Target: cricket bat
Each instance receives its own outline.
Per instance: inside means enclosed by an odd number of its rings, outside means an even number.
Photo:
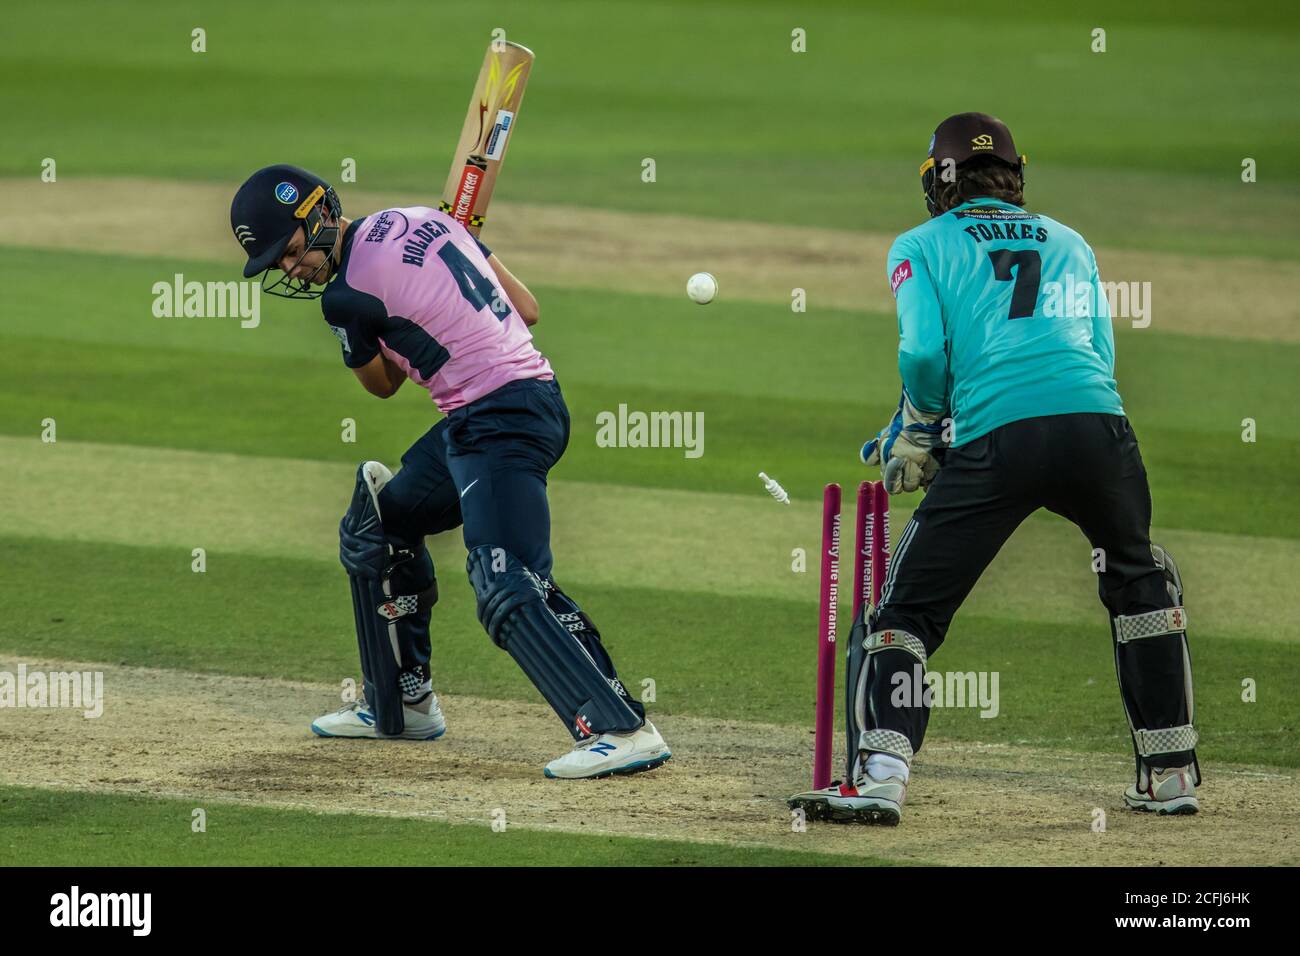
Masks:
[[[534,58],[533,52],[519,44],[494,40],[489,46],[476,84],[439,207],[465,226],[476,237],[485,223],[487,210],[512,132],[517,122],[520,105]]]

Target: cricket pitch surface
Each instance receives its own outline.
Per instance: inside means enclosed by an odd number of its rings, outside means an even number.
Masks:
[[[89,663],[22,660],[28,671],[103,671],[106,706],[95,720],[69,708],[9,710],[0,726],[0,784],[190,799],[213,814],[222,802],[336,812],[395,815],[488,826],[495,810],[504,810],[509,828],[656,837],[879,857],[905,862],[965,865],[1294,865],[1300,862],[1300,838],[1293,823],[1300,803],[1296,774],[1275,768],[1215,764],[1204,768],[1200,815],[1163,819],[1125,809],[1120,796],[1132,775],[1128,754],[1101,755],[929,738],[915,762],[904,819],[897,829],[810,823],[802,832],[795,827],[784,798],[808,785],[812,733],[788,726],[670,715],[654,718],[675,753],[672,761],[654,772],[595,781],[548,781],[540,768],[571,743],[545,705],[443,695],[449,732],[437,742],[319,739],[308,732],[311,719],[340,705],[337,686]],[[19,660],[7,654],[0,670],[16,671]],[[1105,813],[1105,830],[1093,830],[1097,809]]]

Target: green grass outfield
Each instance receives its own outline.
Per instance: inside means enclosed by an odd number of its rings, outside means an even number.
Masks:
[[[0,172],[35,176],[42,158],[55,157],[64,176],[104,173],[239,181],[258,165],[287,159],[334,176],[343,156],[356,159],[360,186],[413,192],[440,188],[491,29],[502,27],[538,54],[500,197],[899,232],[923,216],[916,173],[937,120],[954,111],[985,108],[1007,120],[1029,157],[1033,199],[1099,244],[1294,258],[1300,250],[1293,224],[1300,213],[1300,98],[1296,97],[1299,9],[1265,0],[1224,5],[1212,0],[1077,4],[1063,0],[978,14],[955,0],[918,5],[832,0],[802,6],[768,0],[695,0],[436,3],[378,0],[364,7],[323,4],[304,23],[300,6],[278,0],[235,0],[220,4],[141,2],[106,10],[95,0],[59,0],[9,9],[0,43],[0,107],[10,130]],[[1258,160],[1260,181],[1244,189],[1238,177],[1245,156]],[[641,160],[656,158],[657,183],[640,182]],[[190,31],[207,30],[207,53],[190,52]],[[1092,30],[1107,29],[1107,52],[1091,53]],[[794,28],[807,30],[807,53],[790,52]]]
[[[719,2],[564,3],[374,5],[315,9],[310,33],[290,4],[143,4],[49,3],[8,11],[0,48],[0,103],[9,130],[0,175],[36,177],[45,156],[58,160],[60,178],[105,174],[237,184],[255,166],[288,159],[334,177],[343,156],[357,159],[360,187],[428,199],[440,184],[490,28],[502,25],[539,55],[499,198],[897,233],[924,216],[915,171],[937,119],[960,109],[987,109],[1006,118],[1030,155],[1029,198],[1101,246],[1189,253],[1189,266],[1233,256],[1300,261],[1300,102],[1295,85],[1300,12],[1270,4],[1100,4],[1083,16],[1064,3],[1000,19],[927,7]],[[233,279],[234,245],[222,262],[8,248],[0,258],[0,464],[10,479],[0,502],[0,651],[35,657],[334,682],[357,671],[348,597],[335,553],[337,524],[359,459],[396,460],[437,414],[414,386],[385,403],[366,395],[345,369],[315,305],[263,299],[262,325],[247,331],[230,319],[155,319],[149,289],[159,279]],[[857,446],[897,402],[894,317],[866,311],[789,309],[721,300],[703,312],[681,297],[568,289],[527,275],[544,307],[536,339],[554,362],[574,418],[572,445],[552,480],[558,580],[593,613],[631,685],[651,676],[659,688],[654,712],[811,725],[819,488],[872,477],[854,463]],[[1300,344],[1178,334],[1117,329],[1118,379],[1152,479],[1157,535],[1180,558],[1188,588],[1203,761],[1300,767],[1293,689],[1300,682],[1299,565]],[[338,863],[436,832],[439,863],[826,863],[814,855],[517,830],[502,834],[432,821],[338,816],[336,843],[310,840],[318,818],[306,812],[222,806],[203,837],[188,833],[188,806],[174,801],[0,787],[0,863]],[[968,710],[935,712],[930,731],[945,738],[1122,753],[1128,748],[1108,637],[1081,536],[1045,515],[1027,521],[958,617],[935,669],[1000,671],[1003,713],[989,721]],[[458,533],[431,542],[441,584],[433,674],[438,692],[532,701],[536,694],[475,623]],[[596,447],[595,414],[618,407],[705,412],[705,455]],[[301,55],[309,36],[337,37],[340,51],[314,65]],[[762,492],[759,469],[778,477],[796,501],[783,509]],[[1108,29],[1108,53],[1087,52],[1093,27]],[[808,29],[809,53],[789,52],[791,28]],[[188,52],[194,26],[208,30],[208,54]],[[1259,161],[1259,183],[1239,182],[1243,157]],[[208,549],[207,573],[190,572],[191,548]],[[1227,323],[1251,321],[1250,288]],[[659,182],[640,182],[640,161],[655,157]],[[358,442],[340,441],[341,419],[356,419]],[[812,554],[808,573],[791,571],[793,550]],[[57,420],[57,443],[39,441],[43,419]],[[1246,417],[1260,423],[1256,444],[1239,438]],[[1258,683],[1257,702],[1241,702],[1244,679]],[[880,263],[863,263],[863,281],[879,282]],[[916,502],[895,501],[896,530]],[[258,833],[255,849],[226,834]]]
[[[192,831],[193,801],[55,791],[0,786],[0,866],[278,866],[282,865],[535,866],[617,866],[632,860],[647,866],[709,866],[713,867],[898,865],[884,859],[667,840],[581,834],[558,835],[508,827],[499,833],[487,826],[455,825],[438,821],[353,814],[322,814],[204,801],[206,831]],[[321,839],[322,825],[328,825],[328,840]]]
[[[685,299],[555,289],[538,282],[535,290],[548,313],[534,335],[555,366],[574,418],[571,446],[555,477],[709,491],[752,492],[760,469],[776,475],[790,492],[809,500],[827,479],[851,480],[860,441],[887,419],[898,399],[897,374],[890,360],[898,339],[892,316],[828,309],[797,316],[781,306],[719,301],[705,314]],[[340,420],[355,418],[364,454],[393,461],[437,418],[426,392],[407,386],[393,401],[377,402],[345,370],[317,305],[264,298],[261,325],[242,329],[236,319],[159,319],[150,314],[152,282],[179,272],[199,281],[229,279],[228,265],[12,249],[0,261],[0,279],[13,295],[6,316],[6,347],[0,357],[0,433],[32,436],[43,417],[57,419],[60,438],[351,462],[360,449],[340,441]],[[1121,328],[1117,336],[1118,372],[1125,405],[1144,447],[1160,526],[1294,538],[1300,534],[1300,512],[1289,497],[1300,469],[1300,420],[1286,412],[1296,405],[1300,345],[1226,340]],[[700,410],[705,414],[705,454],[691,461],[674,449],[619,450],[596,447],[596,414],[622,403],[634,409]],[[1238,487],[1221,457],[1234,444],[1250,474],[1249,487]],[[1242,446],[1240,422],[1248,415],[1260,421],[1261,443]],[[76,283],[54,278],[63,271],[77,276]]]

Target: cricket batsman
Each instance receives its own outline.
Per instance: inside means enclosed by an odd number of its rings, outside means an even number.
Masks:
[[[1100,599],[1109,614],[1118,682],[1133,741],[1137,778],[1123,796],[1128,807],[1160,814],[1195,814],[1200,780],[1185,610],[1178,567],[1167,551],[1150,542],[1151,501],[1145,469],[1117,389],[1111,317],[1093,251],[1078,232],[1023,205],[1024,164],[1006,125],[985,113],[964,113],[946,118],[935,131],[920,175],[931,220],[898,236],[889,253],[887,273],[897,306],[902,400],[892,422],[861,449],[866,464],[880,464],[890,494],[929,489],[897,541],[878,606],[864,608],[851,629],[846,704],[849,745],[845,781],[790,799],[814,818],[892,825],[900,820],[914,755],[922,745],[929,714],[929,695],[896,693],[902,682],[912,683],[944,640],[953,616],[1002,545],[1027,516],[1044,507],[1077,525],[1095,550]]]
[[[479,620],[494,643],[513,658],[577,741],[573,749],[545,766],[547,778],[591,778],[655,768],[672,756],[664,740],[623,686],[591,620],[557,584],[552,572],[547,475],[568,446],[570,418],[551,365],[533,344],[530,328],[539,318],[536,299],[491,252],[450,215],[425,205],[386,209],[355,221],[343,217],[339,197],[325,180],[292,165],[275,165],[256,171],[238,190],[231,206],[231,228],[247,257],[244,278],[261,275],[263,290],[292,299],[319,299],[327,325],[340,343],[343,361],[370,394],[388,399],[409,379],[427,391],[444,416],[408,449],[396,474],[377,461],[362,462],[340,530],[340,557],[349,577],[365,697],[313,722],[310,729],[322,737],[437,739],[447,727],[432,687],[430,621],[439,594],[425,536],[462,527]]]

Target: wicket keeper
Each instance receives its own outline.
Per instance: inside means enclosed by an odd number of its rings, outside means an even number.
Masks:
[[[340,200],[328,183],[301,168],[280,164],[256,171],[234,195],[230,227],[247,256],[244,278],[261,275],[264,291],[294,299],[320,299],[325,320],[340,345],[343,361],[369,393],[385,399],[409,380],[427,390],[443,417],[408,449],[396,474],[377,461],[362,462],[340,530],[340,556],[349,578],[365,689],[364,698],[317,719],[310,728],[322,737],[437,739],[447,727],[431,682],[430,619],[439,594],[425,536],[462,528],[479,619],[493,642],[512,657],[564,723],[577,744],[544,767],[548,778],[591,778],[655,768],[672,756],[664,740],[623,686],[591,620],[557,584],[552,572],[547,474],[564,452],[570,436],[570,417],[549,361],[534,347],[530,328],[538,319],[538,304],[524,284],[454,218],[426,205],[386,209],[355,221],[343,217]]]
[[[954,614],[1005,541],[1028,516],[1043,507],[1078,525],[1097,555],[1099,596],[1108,613],[1120,692],[1130,727],[1136,767],[1134,784],[1123,794],[1128,807],[1160,814],[1195,814],[1200,780],[1186,616],[1178,567],[1168,552],[1150,541],[1151,501],[1145,469],[1117,388],[1110,311],[1090,245],[1070,227],[1024,207],[1024,159],[1005,124],[984,113],[963,113],[944,120],[935,131],[920,175],[931,220],[898,236],[888,255],[888,276],[897,306],[902,397],[894,420],[862,449],[866,464],[880,464],[890,494],[929,489],[897,541],[878,606],[863,608],[850,635],[846,709],[849,747],[845,781],[790,799],[814,818],[892,825],[900,820],[914,754],[921,748],[929,715],[928,694],[894,694],[941,646]]]

